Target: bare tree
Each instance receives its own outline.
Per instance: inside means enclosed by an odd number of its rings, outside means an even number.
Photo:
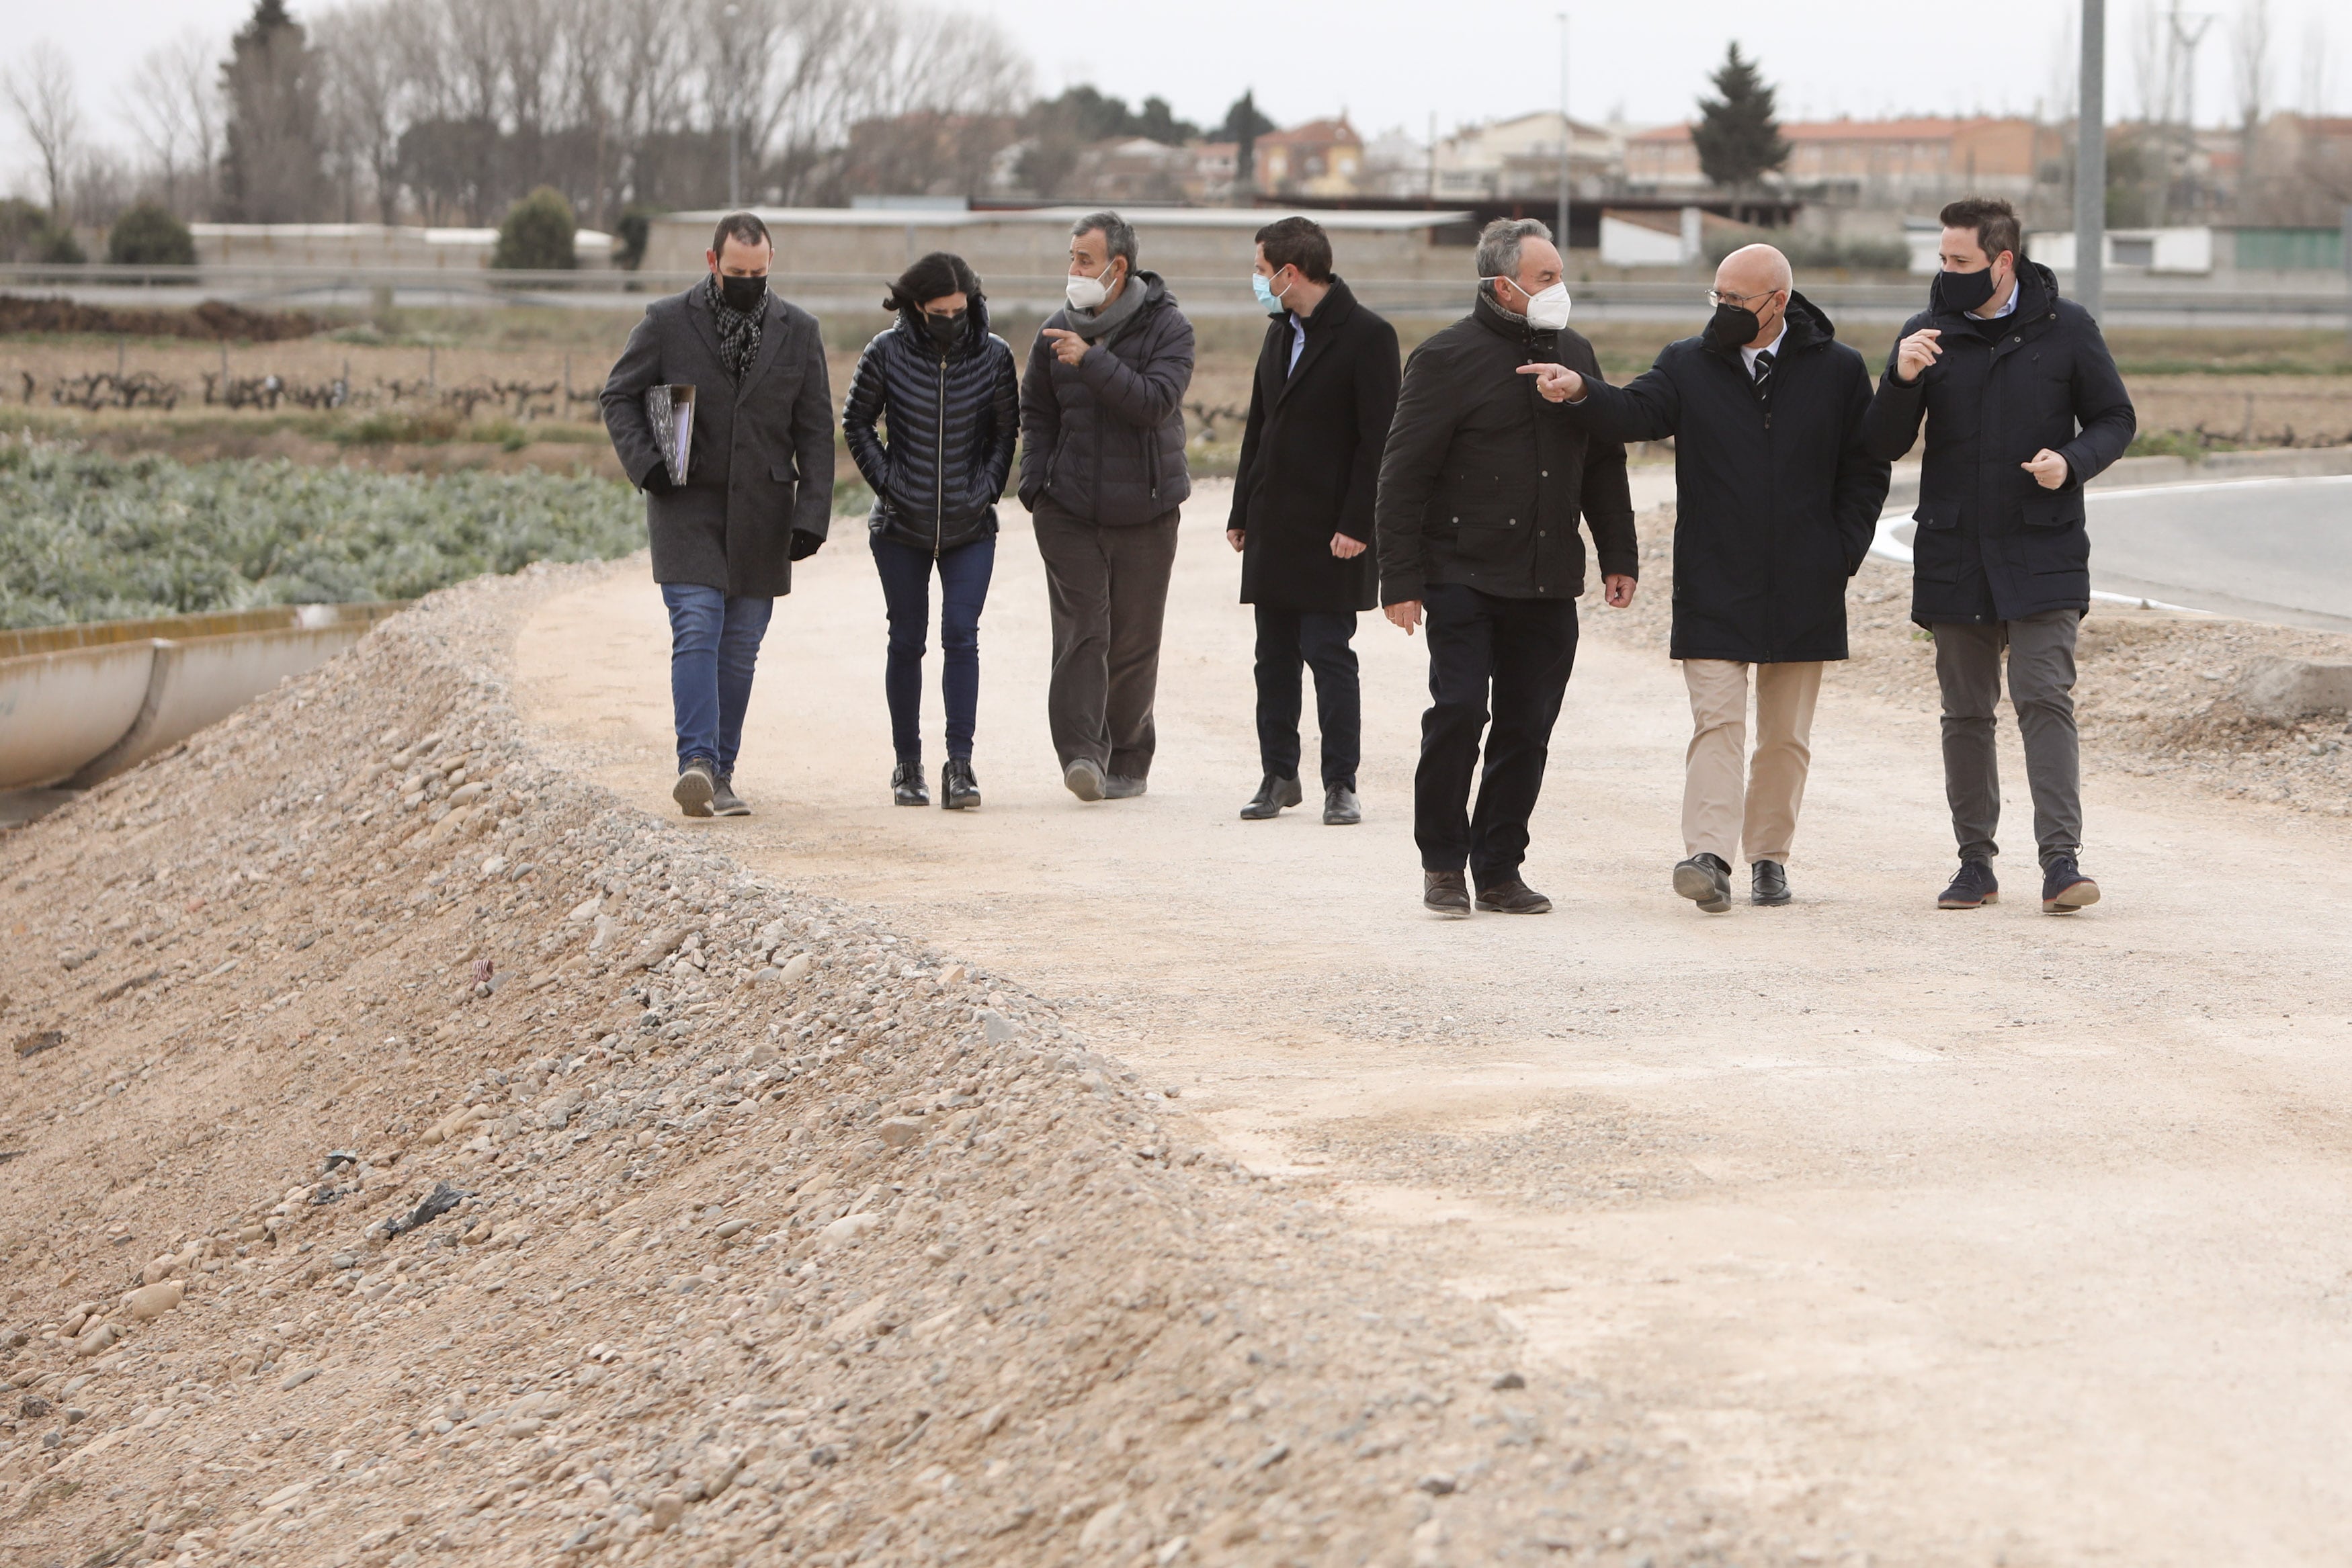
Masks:
[[[122,110],[150,162],[158,191],[165,204],[184,217],[197,215],[207,208],[221,141],[222,112],[216,73],[217,43],[199,29],[192,29],[142,57],[121,99]]]
[[[60,219],[65,218],[71,165],[80,139],[81,117],[70,63],[56,45],[45,38],[36,42],[0,78],[0,88],[41,163],[51,213]]]
[[[2271,96],[2271,23],[2268,0],[2242,0],[2232,36],[2232,78],[2241,125],[2249,133],[2263,119]]]
[[[406,120],[408,84],[404,69],[398,0],[377,0],[322,15],[317,25],[315,44],[323,63],[323,105],[347,215],[354,215],[362,201],[372,206],[378,223],[395,223],[400,204],[399,145]]]

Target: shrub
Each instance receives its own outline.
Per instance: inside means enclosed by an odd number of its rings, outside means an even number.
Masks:
[[[149,266],[194,266],[198,258],[189,227],[171,211],[155,202],[142,202],[123,213],[110,228],[107,242],[107,261],[115,265]]]
[[[47,211],[21,198],[0,199],[0,262],[65,264],[79,264],[88,259],[70,230],[56,224]]]
[[[534,560],[611,559],[643,546],[643,507],[625,484],[584,475],[463,471],[432,476],[241,460],[186,465],[153,455],[120,459],[58,444],[0,440],[0,628],[305,602],[342,602],[411,598],[486,572],[509,573]]]
[[[500,225],[491,263],[495,268],[533,270],[570,269],[577,267],[575,238],[577,221],[572,208],[560,192],[543,185],[512,204]]]

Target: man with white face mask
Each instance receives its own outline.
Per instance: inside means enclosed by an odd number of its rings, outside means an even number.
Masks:
[[[1066,788],[1082,801],[1142,796],[1156,742],[1152,710],[1165,603],[1177,541],[1179,506],[1190,495],[1182,406],[1194,362],[1193,331],[1159,275],[1138,269],[1135,231],[1114,212],[1082,216],[1071,230],[1066,308],[1047,319],[1032,350],[1022,387],[1019,498],[1031,513],[1048,581],[1053,650],[1048,697],[1049,723]]]
[[[1428,338],[1409,358],[1384,452],[1374,512],[1382,601],[1388,620],[1409,634],[1427,620],[1431,695],[1415,781],[1415,837],[1423,865],[1424,906],[1442,916],[1466,917],[1478,909],[1538,915],[1552,906],[1520,876],[1552,731],[1566,691],[1579,635],[1575,601],[1587,585],[1579,514],[1594,538],[1609,605],[1623,609],[1634,597],[1638,556],[1622,444],[1588,435],[1560,406],[1543,399],[1524,365],[1559,366],[1601,380],[1591,344],[1565,325],[1570,306],[1559,256],[1544,224],[1500,219],[1484,230],[1475,255],[1481,281],[1471,315]],[[1475,814],[1468,806],[1474,779],[1479,785]]]

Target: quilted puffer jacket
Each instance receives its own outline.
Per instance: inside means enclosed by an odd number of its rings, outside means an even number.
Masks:
[[[1015,365],[1009,345],[990,333],[985,299],[976,294],[970,298],[963,338],[944,353],[933,341],[915,309],[904,310],[898,323],[868,342],[856,369],[844,407],[843,425],[850,455],[877,497],[868,523],[873,534],[940,554],[996,533],[996,505],[1008,477],[1018,435],[1019,415]]]

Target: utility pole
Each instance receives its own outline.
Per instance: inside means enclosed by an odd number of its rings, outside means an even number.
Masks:
[[[1572,123],[1569,118],[1570,88],[1569,74],[1570,62],[1569,17],[1566,12],[1556,13],[1560,30],[1560,71],[1559,110],[1562,121],[1561,156],[1559,181],[1556,235],[1565,274],[1570,242]]]
[[[2075,258],[2074,293],[2076,301],[2096,318],[2102,306],[2106,170],[2104,103],[2105,70],[2105,0],[2083,0],[2080,37],[2081,57],[2078,92],[2078,141],[2075,162],[2074,222]]]
[[[2342,223],[2342,247],[2347,289],[2346,326],[2347,344],[2352,344],[2352,204],[2347,204],[2344,210]]]
[[[730,102],[728,107],[728,139],[729,206],[740,210],[742,206],[740,176],[740,128],[742,83],[733,79],[738,73],[731,68],[725,73],[730,78]],[[728,4],[723,8],[722,15],[727,23],[727,52],[730,68],[740,43],[732,25],[740,13],[740,4]]]

